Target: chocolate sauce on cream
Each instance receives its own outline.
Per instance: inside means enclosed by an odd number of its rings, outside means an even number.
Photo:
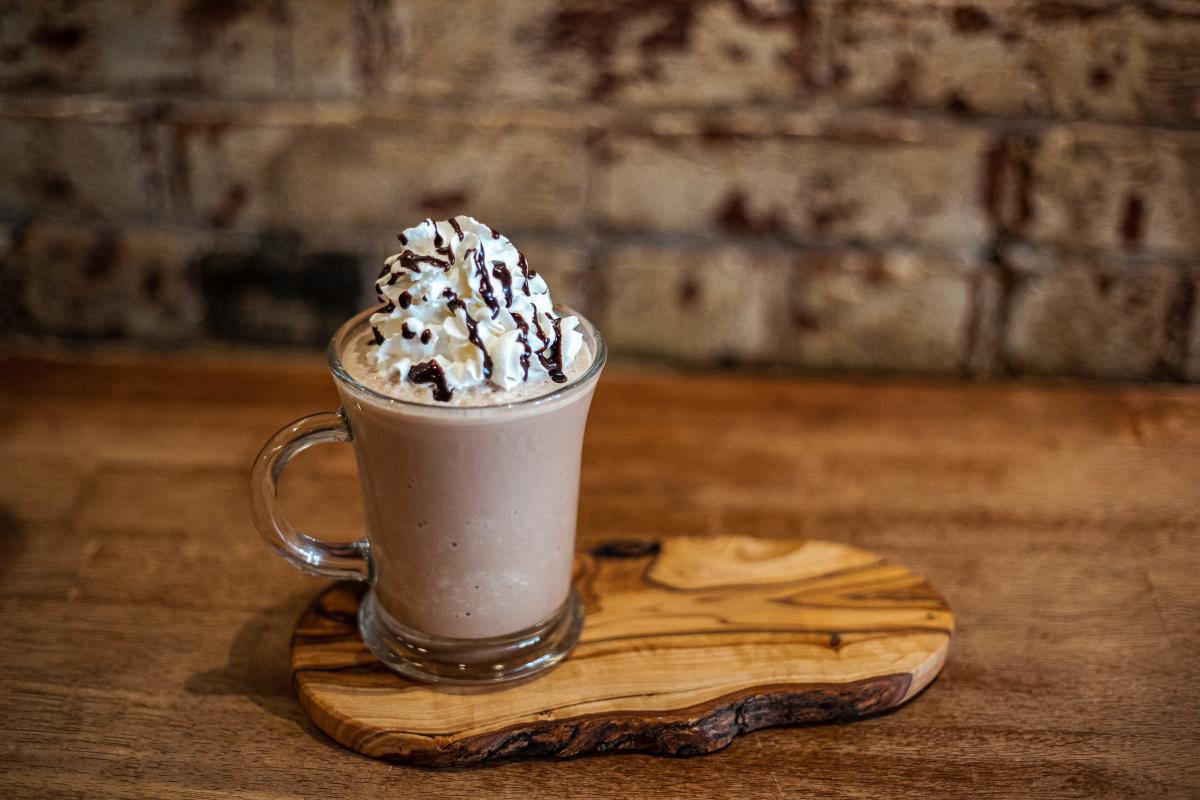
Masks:
[[[542,347],[539,348],[539,352],[549,346],[550,341],[543,330],[540,321],[539,317],[536,312],[533,316],[535,328],[539,337],[542,342]]]
[[[449,223],[454,230],[458,237],[459,241],[463,241],[465,238],[465,234],[461,227],[456,218],[450,218]]]
[[[551,379],[557,383],[564,383],[567,379],[563,371],[562,339],[561,334],[561,318],[553,318],[552,325],[554,332],[554,339],[548,346],[538,353],[539,360],[547,371]],[[544,355],[548,349],[549,355]]]
[[[463,302],[452,289],[446,288],[442,295],[448,300],[447,305],[453,313],[460,309],[463,311],[465,323],[468,330],[468,339],[481,351],[483,362],[483,375],[485,379],[491,377],[493,364],[489,353],[479,336],[477,323],[467,311]]]
[[[524,278],[523,292],[526,296],[530,296],[531,294],[529,286],[529,281],[531,273],[529,269],[527,261],[524,254],[519,254],[518,265]]]
[[[512,305],[512,275],[503,261],[492,261],[493,266],[492,275],[500,280],[505,299],[505,306],[510,309]]]
[[[429,264],[440,267],[444,270],[448,270],[453,263],[452,254],[448,260],[439,259],[434,256],[420,254],[407,250],[400,255],[399,262],[401,267],[416,272],[420,272],[420,264]],[[393,273],[392,279],[397,278],[399,273]],[[388,284],[394,283],[393,279]]]
[[[529,330],[528,325],[520,314],[516,312],[511,312],[513,319],[519,330],[518,341],[523,345],[523,352],[519,359],[521,365],[523,370],[523,380],[528,381],[529,370],[531,363],[531,357],[532,351],[528,337]]]
[[[496,299],[493,286],[489,278],[485,261],[486,257],[481,242],[479,247],[474,250],[475,275],[478,279],[480,294],[486,304],[492,311],[492,318],[495,319],[499,313],[500,307]]]
[[[408,376],[409,381],[416,384],[431,383],[433,390],[433,398],[440,402],[449,402],[452,397],[452,390],[447,386],[445,374],[439,363],[434,359],[414,365],[410,370]]]

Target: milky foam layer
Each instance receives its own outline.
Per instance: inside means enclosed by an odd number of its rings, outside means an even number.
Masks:
[[[427,386],[434,401],[449,402],[457,390],[511,392],[526,384],[567,381],[566,373],[584,344],[576,316],[556,317],[547,284],[506,237],[468,216],[459,216],[444,222],[427,221],[398,235],[404,250],[388,258],[375,286],[383,308],[370,317],[374,346],[373,360],[376,373],[392,381]]]

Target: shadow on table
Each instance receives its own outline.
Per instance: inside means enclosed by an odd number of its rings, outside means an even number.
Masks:
[[[313,724],[296,699],[291,681],[289,660],[291,636],[298,618],[313,596],[311,590],[295,594],[254,614],[239,630],[230,648],[227,663],[222,667],[195,673],[185,683],[186,691],[196,695],[242,695],[275,716],[295,723],[313,738],[333,749],[342,749]]]

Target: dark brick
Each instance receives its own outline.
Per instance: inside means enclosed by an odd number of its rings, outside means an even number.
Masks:
[[[264,238],[256,250],[245,252],[215,252],[201,257],[196,264],[202,294],[207,308],[206,327],[210,335],[222,339],[275,344],[322,345],[339,325],[360,309],[362,290],[361,268],[358,254],[335,252],[302,253],[298,237],[285,233]]]

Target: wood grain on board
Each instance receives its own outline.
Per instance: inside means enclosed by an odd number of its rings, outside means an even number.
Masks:
[[[569,756],[622,750],[689,756],[722,749],[741,733],[776,725],[851,720],[899,706],[927,686],[944,665],[955,622],[944,602],[923,579],[869,551],[825,541],[724,536],[712,538],[676,537],[642,548],[601,544],[577,559],[576,582],[588,608],[585,626],[577,649],[553,671],[520,685],[479,689],[425,685],[399,677],[378,663],[360,642],[355,621],[362,585],[339,584],[324,592],[303,614],[293,640],[292,668],[300,700],[319,727],[343,745],[366,755],[414,764],[459,765],[519,756]]]

